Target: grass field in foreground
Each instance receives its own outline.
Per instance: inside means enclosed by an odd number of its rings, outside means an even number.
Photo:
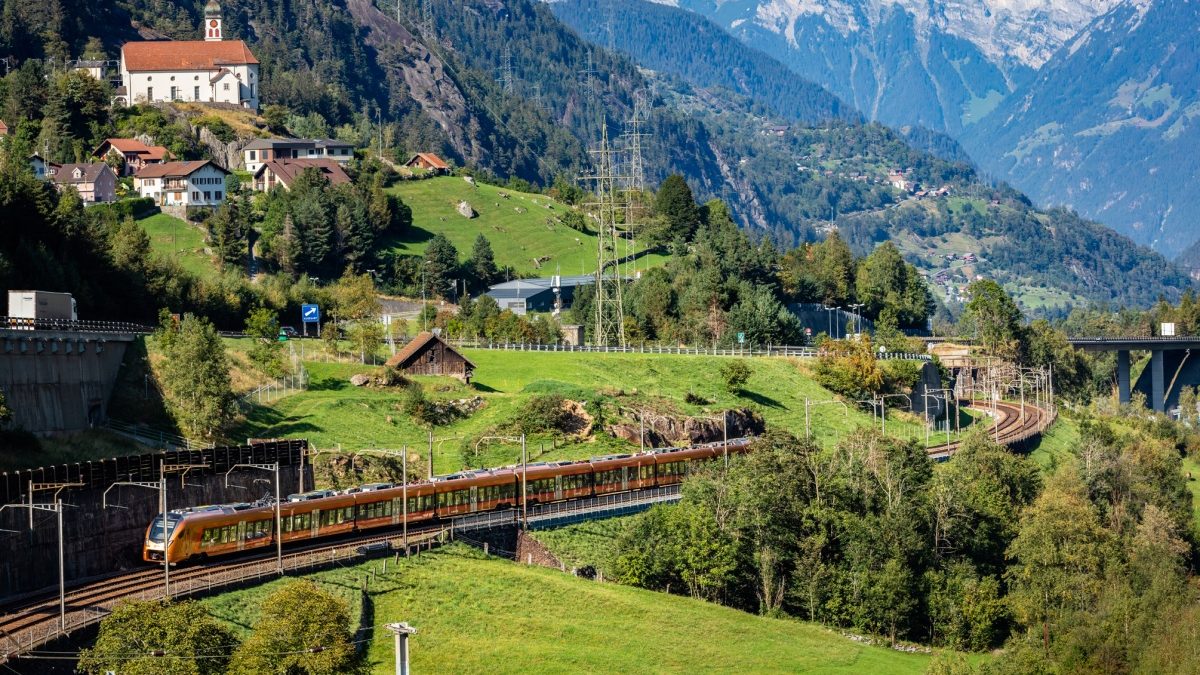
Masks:
[[[541,276],[590,274],[596,270],[597,242],[594,235],[578,232],[558,222],[558,217],[571,208],[544,195],[523,193],[480,183],[474,187],[460,177],[439,177],[434,179],[401,182],[388,190],[400,197],[413,212],[413,226],[390,243],[391,250],[406,255],[422,255],[427,243],[435,234],[443,234],[453,243],[462,259],[468,258],[476,235],[482,233],[491,242],[498,266],[510,265],[519,273],[531,273]],[[662,255],[653,254],[637,259],[637,270],[660,264],[666,259]],[[478,214],[476,218],[466,219],[455,210],[460,201],[467,201]],[[533,260],[544,257],[549,258],[538,265]]]
[[[198,227],[187,223],[170,215],[159,213],[138,221],[150,238],[152,251],[164,258],[176,258],[183,268],[199,277],[216,274],[216,268],[211,258],[204,250],[205,233]]]
[[[799,361],[776,358],[747,359],[754,374],[738,396],[725,391],[718,372],[726,357],[631,354],[543,353],[465,350],[477,367],[473,387],[467,387],[447,378],[419,378],[432,398],[458,399],[480,394],[487,405],[471,416],[435,430],[436,439],[450,439],[435,444],[435,472],[446,473],[461,469],[460,450],[465,440],[513,422],[534,392],[559,391],[578,401],[600,396],[626,410],[671,408],[678,414],[697,416],[720,414],[723,409],[749,407],[758,410],[769,426],[804,436],[806,396],[813,401],[830,401],[834,396],[810,378]],[[352,374],[371,371],[372,367],[343,363],[308,363],[311,388],[255,409],[242,427],[229,434],[233,437],[273,437],[306,438],[320,449],[340,445],[344,449],[426,447],[428,432],[400,411],[401,393],[396,389],[354,388],[348,381]],[[829,403],[811,406],[811,425],[814,438],[826,445],[854,429],[875,424],[870,413]],[[598,441],[569,443],[551,451],[548,439],[529,439],[532,459],[574,459],[633,449],[637,447],[602,435]],[[924,439],[924,428],[918,419],[890,411],[887,432],[905,438]],[[517,461],[521,453],[517,445],[487,445],[482,464],[496,466]],[[688,391],[709,400],[707,406],[684,403]],[[931,443],[943,442],[945,436],[934,434]],[[546,453],[537,452],[545,440]]]
[[[413,672],[559,673],[570,672],[728,672],[921,673],[932,657],[859,644],[821,627],[792,620],[764,618],[696,600],[576,578],[558,571],[519,565],[459,545],[394,564],[370,586],[370,601],[363,623],[373,628],[367,656],[372,673],[393,673],[393,641],[382,625],[405,620],[419,630],[409,641]],[[262,599],[285,579],[257,587],[236,591],[202,601],[217,617],[242,625],[252,622]],[[307,576],[333,588],[359,588],[377,562]]]

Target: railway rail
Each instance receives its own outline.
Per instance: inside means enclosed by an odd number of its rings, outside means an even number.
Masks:
[[[102,620],[121,599],[157,599],[165,596],[163,574],[156,565],[97,579],[67,591],[65,616],[60,617],[58,596],[48,596],[13,607],[0,609],[0,665],[21,659],[21,655]],[[387,550],[404,550],[403,535],[398,529],[297,546],[286,551],[278,563],[273,552],[262,552],[227,560],[219,560],[175,568],[171,575],[170,596],[175,597],[198,595],[291,572],[299,572],[364,560],[373,545],[387,544]],[[600,514],[626,513],[679,498],[679,485],[674,485],[529,507],[528,526],[546,526]],[[1052,413],[1030,405],[995,402],[994,407],[975,404],[974,408],[994,417],[990,432],[997,441],[1007,445],[1019,444],[1041,433],[1053,420]],[[454,537],[455,532],[519,524],[519,509],[473,514],[431,524],[411,525],[408,529],[408,548],[419,550]],[[936,460],[951,457],[960,442],[930,447],[927,453]]]

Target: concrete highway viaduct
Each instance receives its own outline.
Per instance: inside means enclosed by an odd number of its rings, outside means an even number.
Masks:
[[[1164,412],[1177,407],[1180,390],[1184,387],[1200,384],[1200,337],[1147,337],[1143,338],[1071,338],[1070,343],[1078,349],[1091,352],[1117,352],[1118,393],[1120,403],[1129,404],[1133,390],[1145,394],[1148,405],[1153,411]],[[1131,359],[1129,353],[1133,351],[1147,351],[1151,354],[1150,363],[1135,382],[1131,382]],[[1191,356],[1192,351],[1198,352],[1195,358]]]

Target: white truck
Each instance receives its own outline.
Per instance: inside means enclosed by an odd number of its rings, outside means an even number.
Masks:
[[[51,320],[74,321],[78,320],[76,302],[70,293],[65,293],[41,291],[10,291],[8,293],[8,316],[10,320]]]

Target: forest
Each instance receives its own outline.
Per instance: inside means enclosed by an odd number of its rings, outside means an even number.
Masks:
[[[1197,591],[1188,581],[1197,542],[1191,501],[1180,466],[1181,451],[1196,448],[1195,431],[1176,422],[1128,417],[1082,419],[1080,440],[1064,461],[1044,475],[1032,460],[994,444],[985,434],[975,434],[949,462],[935,466],[919,447],[865,430],[826,450],[782,432],[770,432],[726,470],[717,466],[687,478],[679,505],[658,507],[634,519],[615,544],[615,570],[622,583],[689,595],[766,615],[792,616],[857,631],[966,651],[982,651],[1002,646],[1005,650],[978,669],[951,657],[939,664],[943,672],[1191,672],[1200,666],[1196,651],[1178,640],[1177,627],[1200,621]]]

